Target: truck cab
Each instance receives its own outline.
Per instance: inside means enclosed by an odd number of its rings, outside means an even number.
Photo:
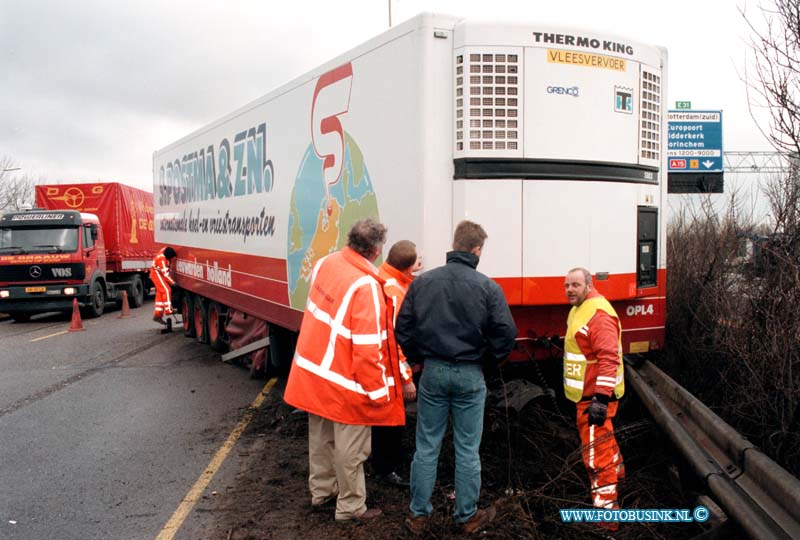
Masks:
[[[0,215],[0,311],[8,314],[17,321],[26,321],[36,313],[70,310],[76,297],[85,317],[97,317],[103,313],[106,299],[106,256],[102,228],[96,215],[72,210],[31,210]]]

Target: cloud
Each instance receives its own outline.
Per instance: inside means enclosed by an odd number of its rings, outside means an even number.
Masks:
[[[0,152],[11,155],[27,169],[38,169],[54,179],[128,179],[144,186],[151,182],[152,152],[225,115],[387,29],[388,3],[375,0],[293,0],[289,2],[258,0],[233,0],[226,2],[123,0],[29,0],[0,2]],[[483,19],[525,20],[563,26],[593,28],[667,46],[670,52],[669,101],[688,99],[701,108],[726,108],[726,144],[741,137],[740,147],[759,144],[733,64],[740,62],[742,22],[730,0],[697,3],[686,0],[658,3],[646,14],[639,2],[620,0],[611,10],[604,3],[576,0],[567,11],[562,5],[506,0],[487,2],[391,0],[395,25],[425,9]]]
[[[326,2],[304,12],[276,2],[240,1],[223,3],[134,1],[59,2],[34,0],[29,2],[3,2],[0,8],[4,28],[0,35],[0,73],[4,74],[0,94],[0,147],[28,166],[42,168],[58,178],[74,174],[86,179],[120,175],[133,178],[139,184],[151,181],[152,152],[256,98],[351,46],[370,34],[343,33],[334,24],[310,37],[304,27],[324,27],[323,21],[343,15]],[[307,53],[313,44],[317,54]],[[357,2],[364,9],[368,3]]]

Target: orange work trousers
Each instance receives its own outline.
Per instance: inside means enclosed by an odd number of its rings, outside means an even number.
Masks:
[[[615,401],[609,402],[606,421],[602,426],[589,426],[586,411],[592,401],[579,401],[577,405],[577,425],[581,442],[582,458],[590,480],[593,507],[607,509],[619,509],[617,488],[618,480],[625,477],[624,463],[614,433],[612,421],[616,414],[619,402]],[[600,523],[600,526],[613,531],[618,529],[619,524],[615,522]]]
[[[160,275],[153,280],[156,290],[156,294],[154,308],[154,317],[170,316],[173,312],[171,301],[171,288]]]

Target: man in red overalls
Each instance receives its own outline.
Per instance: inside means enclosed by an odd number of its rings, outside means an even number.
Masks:
[[[584,268],[574,268],[566,275],[565,290],[568,301],[573,306],[568,316],[564,348],[564,385],[566,397],[576,403],[577,413],[576,421],[582,445],[582,457],[590,479],[593,506],[602,509],[619,509],[617,482],[625,476],[624,464],[614,433],[612,421],[616,414],[619,402],[624,393],[624,367],[622,355],[621,328],[619,318],[610,303],[593,288],[590,272]],[[598,525],[615,532],[619,526],[619,522],[605,522]]]
[[[156,294],[153,320],[160,323],[165,324],[164,317],[172,314],[173,312],[171,301],[171,286],[175,284],[170,274],[170,260],[176,257],[176,253],[174,249],[170,247],[165,247],[155,255],[150,272],[150,279],[153,283],[156,289]]]

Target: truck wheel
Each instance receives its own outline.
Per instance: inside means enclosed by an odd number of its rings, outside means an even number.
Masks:
[[[186,291],[184,291],[182,295],[181,307],[182,323],[185,337],[194,337],[193,311],[194,295]]]
[[[152,282],[150,281],[149,277],[145,277],[143,282],[144,292],[144,297],[147,298],[153,296],[153,292],[154,286]]]
[[[142,280],[140,276],[136,275],[133,278],[132,283],[130,287],[130,307],[134,308],[138,308],[143,304],[144,298],[144,285]]]
[[[208,307],[207,316],[208,341],[211,348],[217,352],[225,352],[227,349],[227,344],[225,340],[225,321],[226,317],[222,306],[215,302],[211,302]]]
[[[208,334],[207,330],[208,326],[207,321],[208,318],[207,303],[202,297],[195,296],[193,300],[192,321],[194,328],[195,339],[200,343],[208,343]]]
[[[294,354],[297,335],[291,331],[275,325],[269,325],[269,332],[270,344],[268,350],[268,357],[266,362],[268,370],[267,376],[282,376],[288,374]]]
[[[95,318],[99,317],[103,314],[105,305],[105,293],[104,288],[101,282],[96,280],[92,283],[89,296],[86,300],[87,304],[84,308],[84,318]]]

